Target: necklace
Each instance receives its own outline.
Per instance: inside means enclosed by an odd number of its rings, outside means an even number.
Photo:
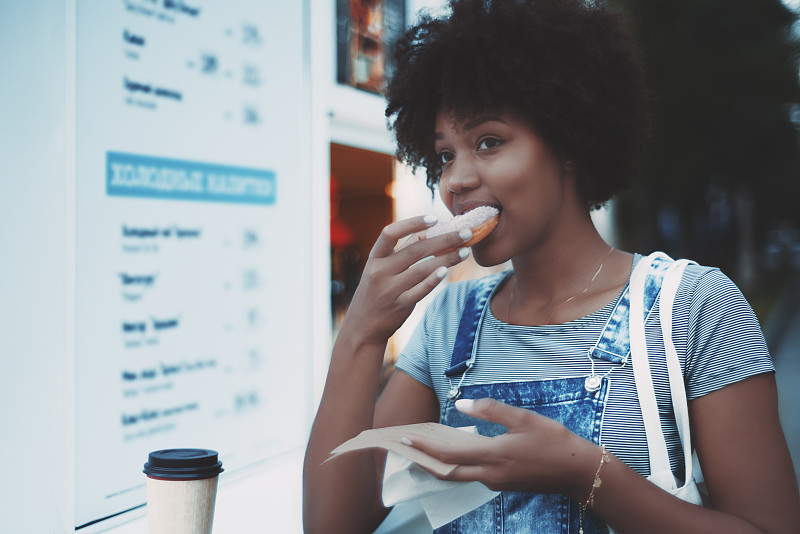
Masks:
[[[553,308],[545,324],[549,324],[555,313],[559,308],[576,298],[588,292],[592,284],[599,275],[603,268],[606,261],[614,249],[614,247],[612,246],[595,272],[584,289],[573,295]],[[512,284],[509,301],[507,308],[506,319],[509,324],[511,324],[510,311],[514,297],[514,287]]]

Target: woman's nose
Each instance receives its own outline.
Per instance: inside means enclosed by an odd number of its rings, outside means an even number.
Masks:
[[[475,168],[468,164],[462,163],[454,162],[446,179],[446,183],[447,191],[454,194],[460,193],[478,188],[480,184],[480,178]]]

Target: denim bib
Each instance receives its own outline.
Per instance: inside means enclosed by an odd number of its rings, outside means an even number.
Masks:
[[[477,352],[479,333],[491,297],[501,281],[510,275],[510,271],[481,279],[468,294],[457,332],[450,367],[445,372],[452,386],[447,399],[441,408],[440,423],[455,427],[475,425],[481,435],[494,436],[507,432],[506,428],[499,424],[467,416],[456,409],[453,403],[459,398],[475,399],[490,397],[513,406],[528,409],[557,421],[579,436],[599,444],[603,416],[609,388],[608,374],[599,377],[593,370],[588,376],[550,380],[463,385],[471,367],[481,364]],[[579,503],[563,495],[516,492],[503,492],[492,500],[436,530],[436,534],[478,534],[493,533],[574,534],[579,530]],[[627,285],[616,303],[596,343],[590,350],[590,359],[600,359],[626,365],[630,354],[629,319],[630,300]],[[583,526],[585,534],[607,532],[606,525],[587,509]],[[658,292],[650,290],[645,297],[645,316],[652,308]]]

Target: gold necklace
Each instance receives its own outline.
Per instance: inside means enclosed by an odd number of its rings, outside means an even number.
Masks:
[[[562,306],[579,296],[587,293],[592,284],[599,275],[603,268],[605,263],[613,250],[614,250],[614,246],[610,247],[608,252],[585,288],[581,291],[570,297],[553,308],[545,324],[549,324],[556,311]],[[506,319],[509,324],[511,324],[510,311],[513,301],[514,295],[514,287],[512,284],[509,302],[507,308]]]

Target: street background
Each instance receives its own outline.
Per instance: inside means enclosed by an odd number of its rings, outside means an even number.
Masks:
[[[800,346],[800,278],[789,287],[772,317],[764,328],[776,368],[776,379],[778,387],[780,417],[792,456],[796,475],[800,484],[800,415],[797,408],[800,404]]]

